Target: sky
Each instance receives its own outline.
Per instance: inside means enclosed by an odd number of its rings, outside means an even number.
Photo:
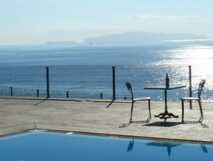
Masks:
[[[213,12],[212,8],[213,4],[213,0],[104,0],[106,1],[100,0],[0,0],[0,44],[11,44],[34,43],[41,43],[49,41],[75,41],[79,42],[87,38],[116,33],[129,32],[152,32],[175,33],[189,33],[213,35]]]

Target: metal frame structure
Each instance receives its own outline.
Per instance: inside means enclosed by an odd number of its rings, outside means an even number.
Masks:
[[[191,101],[189,102],[193,101],[197,101],[199,106],[200,112],[200,119],[197,121],[202,122],[204,118],[203,115],[203,111],[201,101],[201,95],[203,91],[204,86],[206,82],[205,80],[201,80],[198,87],[197,97],[185,97],[181,98],[182,112],[182,123],[184,123],[184,102],[187,101]]]
[[[148,105],[149,116],[148,117],[146,121],[147,122],[149,122],[151,119],[151,99],[150,97],[146,97],[134,98],[134,96],[132,86],[130,82],[126,82],[126,86],[131,95],[131,105],[130,118],[129,123],[130,123],[134,122],[132,120],[133,111],[134,107],[134,103],[137,101],[147,101]]]

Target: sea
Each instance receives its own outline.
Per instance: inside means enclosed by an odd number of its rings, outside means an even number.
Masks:
[[[0,96],[10,96],[12,91],[12,96],[46,96],[46,67],[49,66],[49,75],[50,97],[71,98],[112,99],[112,66],[115,66],[115,90],[117,99],[128,99],[130,96],[125,84],[128,80],[132,84],[135,97],[149,96],[156,100],[163,100],[163,91],[159,90],[148,90],[143,88],[147,87],[164,86],[166,73],[168,73],[171,86],[185,85],[185,88],[178,89],[169,91],[168,99],[174,101],[178,101],[181,97],[189,95],[189,66],[191,66],[192,72],[192,83],[193,95],[196,95],[198,84],[201,79],[206,79],[206,84],[203,95],[204,100],[211,101],[213,98],[213,40],[203,41],[173,41],[156,44],[149,44],[138,46],[106,46],[102,47],[92,46],[80,46],[74,47],[64,46],[45,46],[41,45],[33,46],[0,46]]]

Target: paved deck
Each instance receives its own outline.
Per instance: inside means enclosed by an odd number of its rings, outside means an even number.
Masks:
[[[126,124],[128,123],[130,108],[130,103],[114,103],[110,105],[109,102],[91,102],[83,101],[79,102],[71,101],[41,100],[6,99],[0,99],[0,136],[4,135],[21,132],[26,130],[37,129],[57,130],[79,132],[104,134],[126,136],[132,136],[154,138],[173,139],[177,140],[200,141],[209,142],[213,143],[213,103],[203,103],[204,113],[205,118],[203,124],[198,123],[193,121],[197,121],[199,117],[199,112],[196,103],[192,111],[186,108],[185,117],[187,122],[184,124],[180,124],[180,118],[176,119],[170,119],[166,124],[162,124],[162,120],[152,117],[151,123],[146,123],[142,122],[147,119],[147,107],[146,103],[140,103],[136,104],[136,109],[134,112],[134,118],[135,122],[131,124]],[[169,110],[180,116],[181,112],[181,108],[180,103],[169,102]],[[163,111],[163,103],[159,102],[152,102],[151,105],[153,115]]]

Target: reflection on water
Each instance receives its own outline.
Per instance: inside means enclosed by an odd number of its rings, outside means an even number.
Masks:
[[[175,151],[172,155],[172,150],[174,151],[175,148],[179,146],[185,146],[183,143],[177,143],[158,141],[153,141],[155,142],[150,142],[146,143],[146,146],[154,147],[162,149],[163,150],[164,148],[166,153],[167,151],[167,155],[169,159],[170,160],[174,160],[172,159],[173,157],[175,161],[176,160],[175,157],[177,157],[175,153],[176,153]],[[134,138],[130,140],[127,147],[127,152],[132,152],[134,150],[134,146],[138,146],[134,144],[140,144],[136,142],[138,141],[136,140],[135,142]],[[207,145],[203,144],[200,144],[200,149],[202,153],[208,153],[208,150]],[[194,145],[191,147],[195,146],[199,147],[199,145]],[[182,155],[188,156],[184,153]],[[190,154],[188,155],[192,155],[194,154]],[[180,148],[182,148],[180,147],[178,147]],[[182,147],[183,148],[185,147]],[[151,159],[151,156],[150,157]]]
[[[204,153],[208,153],[208,150],[205,144],[201,144],[201,148]]]
[[[173,155],[172,153],[172,149],[174,151],[175,148],[179,146],[186,146],[182,143],[178,143],[159,141],[153,141],[155,142],[150,142],[146,143],[146,146],[154,147],[162,149],[165,149],[165,152],[167,152],[167,155],[170,161],[173,158],[177,157],[176,156],[175,151]],[[135,145],[135,141],[136,143],[137,144],[137,139],[136,142],[133,137],[129,142],[127,148],[127,152],[132,152],[134,150],[134,146],[137,146],[137,145]],[[201,152],[206,153],[208,153],[208,150],[207,145],[203,144],[200,144],[200,148]],[[199,147],[199,145],[195,145],[198,147]],[[184,153],[183,155],[185,155]]]
[[[147,143],[148,146],[153,146],[163,148],[165,148],[167,151],[168,156],[171,157],[172,149],[177,146],[182,145],[180,144],[175,143],[161,142],[150,142],[152,143]]]
[[[127,151],[128,152],[132,151],[134,147],[134,139],[130,140],[128,144]]]

